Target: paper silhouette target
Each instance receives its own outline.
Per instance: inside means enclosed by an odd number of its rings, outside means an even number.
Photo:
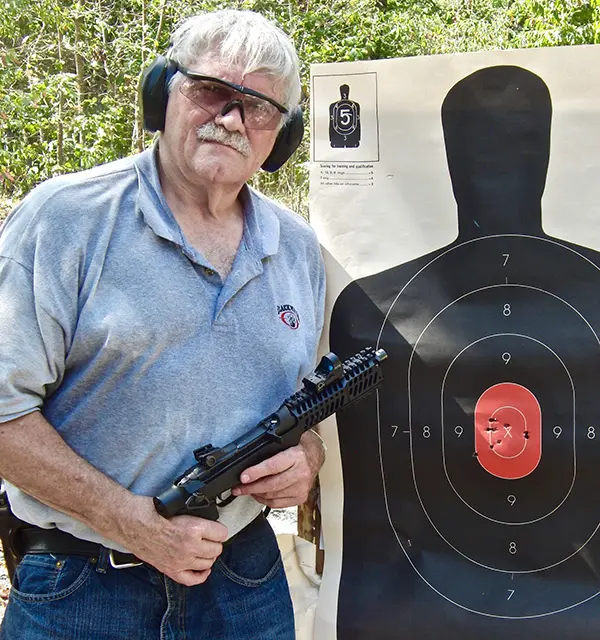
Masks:
[[[349,100],[350,86],[343,83],[340,87],[340,99],[330,105],[329,110],[330,125],[329,126],[329,137],[331,147],[338,148],[351,148],[360,146],[361,129],[360,120],[360,106],[356,101]]]
[[[600,463],[600,254],[544,234],[541,223],[541,201],[549,160],[552,105],[548,88],[540,77],[518,66],[495,66],[478,70],[457,83],[446,96],[441,109],[447,160],[458,210],[459,234],[453,243],[429,255],[350,284],[336,300],[331,321],[330,348],[344,358],[370,342],[388,351],[384,384],[378,394],[337,418],[344,480],[344,540],[337,623],[338,638],[478,638],[596,638],[600,632]]]

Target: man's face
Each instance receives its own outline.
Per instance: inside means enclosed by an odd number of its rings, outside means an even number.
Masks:
[[[224,115],[211,115],[187,97],[177,83],[170,94],[167,108],[165,128],[160,140],[160,152],[161,162],[169,163],[169,175],[177,175],[190,184],[204,185],[212,183],[229,184],[240,186],[258,170],[270,153],[279,129],[265,130],[250,129],[245,126],[240,109],[234,106]],[[279,102],[282,100],[281,87],[272,76],[259,73],[244,74],[241,68],[224,65],[214,58],[205,58],[190,66],[191,71],[236,83],[259,92]],[[224,134],[223,141],[212,141],[214,125]],[[192,83],[195,81],[184,78],[182,83]],[[208,130],[203,130],[203,125],[208,125]]]

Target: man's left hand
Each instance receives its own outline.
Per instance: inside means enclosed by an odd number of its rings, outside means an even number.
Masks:
[[[298,445],[281,452],[244,471],[241,476],[241,484],[232,490],[233,495],[251,495],[259,502],[271,508],[285,508],[305,503],[316,477],[324,461],[324,451],[320,438],[310,431],[306,431],[302,436]]]

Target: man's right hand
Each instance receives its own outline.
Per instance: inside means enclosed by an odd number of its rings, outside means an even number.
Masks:
[[[159,570],[173,580],[186,586],[193,586],[205,582],[211,571],[211,567],[222,551],[222,543],[228,538],[228,529],[220,523],[188,515],[176,516],[170,519],[165,519],[156,512],[152,498],[132,495],[131,506],[126,526],[121,531],[120,542],[139,558]]]
[[[103,536],[120,544],[141,559],[181,584],[191,586],[202,583],[207,579],[213,564],[222,551],[222,544],[229,536],[226,527],[219,523],[191,516],[177,516],[168,520],[157,514],[151,497],[135,495],[101,472],[77,454],[37,410],[22,417],[0,424],[0,475],[47,505],[75,518]]]

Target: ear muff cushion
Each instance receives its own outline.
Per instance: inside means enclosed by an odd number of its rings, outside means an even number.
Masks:
[[[171,79],[177,71],[176,63],[160,55],[143,71],[140,84],[144,128],[151,132],[164,130],[166,110],[168,99],[168,85]]]
[[[292,116],[285,124],[280,131],[270,154],[263,164],[262,169],[269,172],[273,172],[279,169],[290,157],[298,147],[302,141],[304,130],[302,110],[299,106],[295,111]]]

